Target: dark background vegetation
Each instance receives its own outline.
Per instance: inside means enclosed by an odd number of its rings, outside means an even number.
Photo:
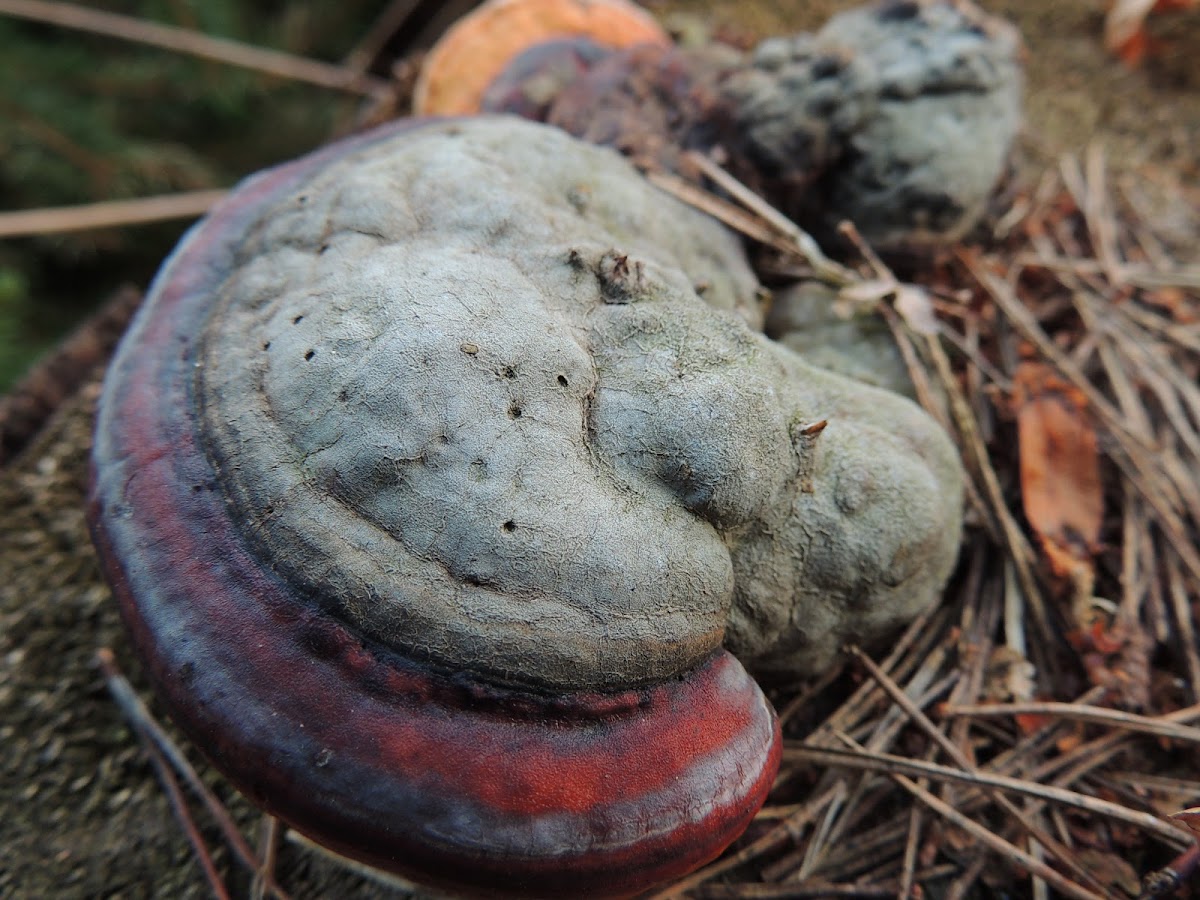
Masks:
[[[229,186],[255,170],[304,152],[352,126],[362,98],[105,37],[0,16],[0,211],[32,209]],[[1106,0],[992,0],[983,6],[1017,21],[1026,36],[1031,87],[1026,152],[1043,164],[1102,137],[1120,168],[1166,163],[1169,182],[1200,183],[1200,70],[1194,48],[1200,45],[1200,15],[1164,16],[1151,21],[1152,34],[1162,44],[1146,66],[1131,72],[1105,56],[1099,46]],[[0,240],[0,394],[85,314],[125,283],[144,287],[186,227],[185,221],[168,224]],[[388,0],[90,0],[81,4],[331,62],[342,60],[386,6]],[[647,0],[646,5],[670,22],[689,21],[736,39],[818,27],[830,14],[856,4],[848,0]],[[1178,196],[1174,184],[1166,184],[1164,195]]]
[[[246,174],[314,147],[352,120],[359,98],[117,40],[0,17],[0,210],[30,209],[230,186]],[[145,284],[187,225],[177,222],[162,225],[0,240],[0,392],[77,321],[123,283]],[[329,61],[343,58],[384,5],[384,0],[128,0],[87,5]]]

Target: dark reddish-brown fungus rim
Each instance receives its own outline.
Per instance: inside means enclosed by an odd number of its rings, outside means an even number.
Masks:
[[[217,490],[215,473],[199,441],[193,389],[197,346],[214,292],[229,271],[240,237],[265,205],[282,197],[323,165],[415,127],[403,122],[346,141],[248,180],[188,235],[165,266],[110,368],[98,417],[89,512],[95,541],[139,654],[178,723],[244,793],[306,834],[352,857],[421,879],[491,892],[527,894],[625,894],[678,876],[714,857],[743,830],[766,796],[779,761],[779,723],[757,687],[734,658],[721,651],[691,672],[661,685],[617,695],[575,695],[564,702],[525,695],[509,710],[502,692],[436,673],[355,636],[344,624],[290,594],[282,580],[253,557]]]

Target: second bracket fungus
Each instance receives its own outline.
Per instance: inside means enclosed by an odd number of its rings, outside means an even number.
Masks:
[[[305,833],[353,857],[436,884],[528,896],[630,894],[704,864],[739,834],[764,800],[779,759],[779,730],[771,708],[746,671],[806,673],[828,666],[844,640],[876,638],[934,600],[955,560],[961,516],[961,471],[950,440],[909,400],[817,369],[762,334],[758,285],[735,238],[713,221],[658,192],[613,151],[587,145],[549,127],[501,117],[390,126],[249,179],[190,234],[166,265],[109,370],[94,447],[93,530],[137,647],[177,720],[243,791]]]

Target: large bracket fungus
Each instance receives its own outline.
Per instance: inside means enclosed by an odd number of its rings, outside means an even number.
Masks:
[[[875,638],[935,599],[956,555],[962,479],[949,439],[910,401],[814,368],[761,333],[760,290],[733,235],[652,188],[619,156],[543,126],[503,117],[397,125],[343,142],[249,180],[189,235],[164,268],[110,369],[97,426],[91,514],[95,537],[137,648],[178,722],[244,792],[301,830],[349,855],[435,883],[512,894],[631,894],[711,859],[740,833],[764,799],[779,759],[779,730],[769,704],[743,668],[804,673],[826,667],[844,640]]]

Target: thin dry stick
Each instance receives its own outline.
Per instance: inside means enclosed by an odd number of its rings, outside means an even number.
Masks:
[[[706,867],[694,872],[652,896],[648,900],[669,900],[683,896],[686,892],[712,878],[781,847],[791,841],[795,841],[820,813],[835,797],[836,790],[832,788],[805,804],[792,816],[737,852],[724,857]]]
[[[1024,771],[1043,755],[1059,740],[1066,724],[1064,720],[1058,720],[1023,737],[1009,749],[1002,752],[989,761],[986,769],[999,774],[1016,774]],[[1099,700],[1108,692],[1104,686],[1094,686],[1078,698],[1070,702],[1088,704]],[[964,724],[972,720],[962,719],[958,721]]]
[[[830,881],[844,881],[861,872],[875,860],[893,860],[901,854],[904,837],[896,828],[893,819],[889,817],[875,827],[849,835],[837,846],[832,848],[827,859],[822,866],[821,873],[824,879]],[[772,879],[768,869],[763,869],[764,879]],[[795,870],[796,863],[789,868],[781,870],[784,874]]]
[[[668,172],[652,170],[645,173],[645,177],[652,184],[683,202],[717,219],[734,230],[753,240],[785,253],[791,253],[793,248],[781,235],[766,222],[725,199],[719,197],[687,180]]]
[[[950,699],[952,703],[961,704],[976,701],[983,691],[986,668],[993,646],[993,636],[999,620],[1000,606],[997,597],[999,592],[989,586],[988,591],[982,588],[984,557],[977,540],[964,586],[964,596],[968,599],[964,607],[959,666],[966,669],[966,677],[960,681]],[[966,758],[974,760],[970,740],[971,721],[965,719],[951,723],[948,735]],[[950,801],[952,794],[948,789],[941,799]]]
[[[260,825],[259,853],[262,863],[251,884],[251,900],[264,900],[268,890],[267,886],[273,882],[278,853],[278,839],[283,827],[280,820],[269,814],[263,814]]]
[[[1200,334],[1193,328],[1179,324],[1134,305],[1127,304],[1122,313],[1142,327],[1186,350],[1200,353]]]
[[[1170,542],[1172,549],[1176,552],[1195,578],[1200,579],[1200,554],[1191,542],[1188,529],[1173,507],[1169,498],[1165,496],[1149,461],[1117,452],[1113,450],[1110,456],[1159,517],[1156,523]]]
[[[914,803],[910,810],[908,828],[908,836],[903,857],[902,870],[899,889],[896,895],[898,900],[907,900],[911,895],[916,876],[917,855],[919,848],[923,822],[922,808]],[[918,783],[923,789],[929,787],[925,780],[921,779]]]
[[[1001,372],[979,352],[978,348],[969,345],[965,337],[943,322],[939,334],[955,347],[971,364],[975,368],[967,370],[977,375],[981,374],[986,375],[988,380],[997,386],[1001,391],[1008,393],[1012,391],[1012,380]]]
[[[1166,568],[1169,592],[1180,644],[1182,646],[1189,676],[1189,692],[1193,701],[1200,700],[1200,650],[1198,650],[1195,628],[1183,576],[1177,560],[1173,559],[1168,561]]]
[[[412,896],[420,892],[417,885],[399,876],[342,855],[331,849],[315,842],[301,833],[289,828],[284,835],[287,841],[329,860],[344,869],[354,873],[365,879],[400,893],[406,896]]]
[[[844,669],[844,665],[840,662],[828,670],[813,683],[800,692],[783,707],[779,710],[778,715],[781,725],[785,725],[814,699],[839,679]]]
[[[121,227],[202,216],[227,193],[221,190],[206,190],[128,200],[102,202],[66,207],[46,208],[13,212],[0,212],[0,238],[8,238],[106,228]]]
[[[873,806],[880,798],[870,793],[870,787],[863,778],[851,787],[842,779],[835,779],[830,772],[826,779],[846,787],[844,804],[837,808],[831,807],[820,828],[816,829],[808,843],[798,878],[814,875],[818,866],[825,870],[825,858],[834,847],[844,845],[843,834],[850,831],[866,817],[870,817]],[[907,680],[904,690],[915,698],[914,702],[921,707],[931,704],[947,692],[959,676],[954,671],[938,680],[937,676],[945,666],[947,648],[939,646],[924,654],[920,666]],[[869,732],[860,736],[873,749],[886,750],[901,732],[905,723],[904,715],[891,705],[884,713],[864,722],[861,729]],[[837,741],[836,730],[830,730],[831,718],[816,732],[809,737],[807,742],[817,745]],[[823,871],[827,879],[836,880],[828,871]]]
[[[1004,857],[1024,868],[1029,874],[1039,877],[1052,885],[1065,895],[1081,900],[1105,900],[1104,896],[1087,890],[977,822],[961,813],[921,787],[917,783],[893,770],[888,773],[893,780],[932,810]],[[844,741],[856,750],[861,750],[848,736],[844,736]]]
[[[806,898],[833,898],[844,897],[865,900],[892,898],[896,896],[896,889],[890,886],[856,883],[835,883],[818,880],[811,880],[802,882],[789,882],[785,884],[758,884],[716,885],[703,888],[697,895],[704,900],[802,900]]]
[[[1123,805],[1067,789],[1026,779],[1000,775],[981,770],[969,771],[945,765],[859,749],[851,751],[836,749],[814,748],[789,743],[784,750],[784,760],[790,763],[802,762],[813,765],[846,767],[884,773],[897,772],[938,781],[952,781],[983,789],[998,789],[1076,808],[1139,828],[1174,846],[1187,846],[1190,842],[1189,833],[1184,827]]]
[[[945,717],[964,716],[977,717],[1027,715],[1041,715],[1056,716],[1108,725],[1115,728],[1160,736],[1191,743],[1200,743],[1200,728],[1172,723],[1158,717],[1148,717],[1105,707],[1087,706],[1061,702],[1015,702],[1017,703],[944,706],[938,711]]]
[[[232,818],[221,802],[204,783],[178,747],[165,732],[142,702],[128,681],[120,672],[111,649],[104,647],[97,650],[96,659],[110,693],[127,720],[138,735],[152,744],[182,778],[195,795],[199,797],[217,824],[237,859],[253,872],[260,871],[263,865],[238,829]],[[268,885],[271,894],[281,900],[289,899],[278,885],[271,881]]]
[[[1177,805],[1186,806],[1194,798],[1200,796],[1200,781],[1192,779],[1179,778],[1142,772],[1114,772],[1109,774],[1112,779],[1140,792],[1147,791],[1170,796]]]
[[[0,14],[125,40],[261,72],[330,89],[368,95],[379,94],[389,89],[386,82],[343,67],[185,29],[65,3],[45,0],[0,0]]]
[[[139,738],[166,795],[174,816],[181,827],[203,872],[210,889],[217,900],[230,900],[230,895],[217,869],[205,842],[189,810],[181,789],[169,765],[161,752],[143,733],[139,733]]]
[[[1032,876],[1032,892],[1034,900],[1048,900],[1048,887],[1045,881],[1036,876]],[[1045,862],[1045,857],[1044,850],[1034,839],[1027,837],[1027,843],[1028,851],[1032,857],[1036,859],[1040,862]]]
[[[897,678],[903,679],[923,660],[928,657],[932,645],[944,624],[936,621],[939,616],[944,616],[947,612],[932,604],[910,624],[887,657],[879,665],[882,670]],[[832,730],[837,729],[849,730],[855,727],[877,701],[883,690],[874,682],[865,682],[811,735],[806,739],[806,743],[814,745],[833,744]]]
[[[383,49],[390,39],[398,33],[408,19],[421,3],[421,0],[392,0],[376,18],[365,34],[343,60],[343,68],[359,74],[365,73],[373,61]]]
[[[1128,480],[1122,480],[1121,485],[1122,499],[1121,582],[1122,596],[1120,610],[1127,621],[1136,623],[1139,619],[1145,590],[1139,575],[1141,536],[1147,526],[1143,500],[1136,492]]]
[[[1042,355],[1056,365],[1063,376],[1082,392],[1108,426],[1115,432],[1125,436],[1128,440],[1145,451],[1154,452],[1157,448],[1145,438],[1130,431],[1123,416],[1043,330],[1029,309],[1023,305],[1009,286],[985,268],[968,253],[960,253],[959,258],[971,274],[985,289],[1008,319],[1027,340],[1034,344]]]
[[[953,430],[941,397],[935,393],[926,368],[919,358],[914,344],[899,315],[886,304],[879,304],[877,309],[891,330],[917,394],[921,406],[934,418],[947,434],[953,434]],[[967,472],[966,487],[968,495],[990,532],[997,529],[990,510],[983,501],[972,474]]]
[[[977,770],[961,749],[925,715],[887,675],[879,669],[871,659],[856,646],[849,650],[879,683],[898,706],[964,771],[973,772]],[[1005,796],[996,792],[992,798],[1012,819],[1017,826],[1040,844],[1053,852],[1057,858],[1082,880],[1097,886],[1092,875],[1082,867],[1066,847],[1042,829],[1033,824],[1033,818],[1026,816]]]
[[[862,281],[857,273],[829,259],[810,235],[759,196],[706,156],[695,151],[690,151],[685,154],[686,159],[744,206],[756,214],[782,235],[794,244],[795,252],[807,261],[819,278],[833,285],[844,287]]]
[[[940,380],[951,401],[951,410],[960,434],[969,451],[1009,551],[1010,560],[1014,567],[1025,598],[1044,636],[1050,636],[1053,632],[1042,594],[1033,573],[1033,551],[1005,500],[1000,482],[970,408],[952,371],[949,360],[941,344],[936,337],[931,336],[926,339],[926,350],[933,361]]]
[[[1076,289],[1071,292],[1072,301],[1082,320],[1088,335],[1098,337],[1098,351],[1121,411],[1130,427],[1144,440],[1153,441],[1153,430],[1146,408],[1140,400],[1137,389],[1128,375],[1128,371],[1113,346],[1112,338],[1086,291]]]
[[[1156,345],[1151,337],[1127,316],[1111,315],[1112,305],[1107,303],[1102,310],[1082,292],[1075,292],[1074,301],[1090,332],[1100,335],[1100,349],[1106,372],[1120,403],[1122,411],[1136,426],[1142,437],[1153,439],[1154,433],[1145,407],[1127,372],[1138,372],[1140,381],[1152,391],[1176,436],[1196,459],[1200,459],[1200,437],[1193,428],[1183,404],[1187,403],[1200,412],[1200,393],[1187,375],[1172,366],[1172,356]],[[1174,453],[1167,440],[1163,440],[1159,460],[1170,484],[1189,508],[1194,521],[1200,521],[1200,490],[1196,486],[1192,467],[1180,465]]]
[[[1040,787],[1046,783],[1054,772],[1062,772],[1050,783],[1049,787],[1065,789],[1089,773],[1103,766],[1132,741],[1133,736],[1123,732],[1110,732],[1104,737],[1079,746],[1065,754],[1061,754],[1024,772],[1025,780],[1017,783]],[[1017,765],[1019,759],[1027,759],[1046,748],[1063,722],[1059,721],[1027,737],[1013,749],[997,756],[989,765],[987,775],[1001,775],[1008,771],[1015,772],[1027,768],[1029,764]],[[965,812],[974,811],[991,794],[972,788],[959,801],[958,806]],[[1104,694],[1105,688],[1094,687],[1075,702],[1086,704]],[[1042,798],[1030,806],[1028,815],[1036,815],[1048,800]],[[1197,717],[1194,710],[1181,711],[1180,722]],[[1052,810],[1052,815],[1059,818],[1057,810]],[[1164,833],[1165,838],[1172,839],[1171,835]]]
[[[850,790],[843,808],[832,807],[821,826],[813,835],[799,873],[800,878],[812,875],[821,868],[830,846],[840,843],[843,835],[853,827],[853,819],[862,817],[862,802],[868,786],[863,778]],[[920,709],[928,705],[944,694],[960,676],[955,671],[938,681],[934,680],[943,667],[947,656],[946,647],[937,647],[926,658],[919,669],[901,690],[910,706]],[[889,747],[902,730],[905,722],[904,711],[893,706],[882,716],[878,717],[873,732],[866,741],[866,747],[881,751]]]
[[[947,434],[954,434],[953,429],[939,396],[934,392],[926,368],[919,358],[911,337],[900,316],[886,304],[881,304],[876,308],[891,331],[916,391],[920,404],[938,423]],[[997,543],[1001,542],[1000,529],[992,510],[984,500],[973,473],[965,472],[964,487],[968,503],[976,511],[983,526]],[[960,456],[964,451],[959,447]]]
[[[1098,144],[1092,144],[1088,149],[1086,161],[1087,170],[1085,174],[1076,157],[1065,157],[1060,164],[1063,181],[1072,195],[1077,207],[1081,211],[1103,272],[1111,284],[1119,284],[1123,279],[1123,264],[1117,248],[1116,225],[1111,212],[1105,174],[1105,162],[1102,149]]]
[[[192,816],[175,775],[165,756],[146,731],[135,725],[135,732],[167,798],[169,805],[187,840],[213,894],[219,900],[229,900],[230,896],[205,842]],[[110,652],[105,648],[97,655],[110,692],[120,709],[125,712],[131,698],[137,700],[128,684],[116,671]]]
[[[992,855],[986,852],[981,852],[976,854],[960,877],[950,886],[945,895],[945,900],[962,900],[970,894],[976,882],[982,874],[984,868]]]
[[[965,457],[982,481],[988,503],[984,503],[971,479],[966,483],[973,498],[987,510],[987,516],[1006,544],[1024,594],[1044,635],[1053,634],[1041,593],[1032,571],[1032,549],[1005,502],[1002,489],[969,404],[952,372],[949,360],[937,336],[926,336],[925,351],[933,361],[941,386],[950,400],[950,406]],[[866,257],[881,277],[895,281],[895,277],[861,237],[851,223],[843,223],[841,229]],[[911,347],[909,331],[896,314],[884,304],[880,308],[903,354],[906,347]],[[915,361],[908,364],[911,372],[916,366]],[[933,408],[923,400],[923,405],[932,412]]]
[[[810,876],[822,857],[831,835],[835,834],[835,828],[843,811],[855,800],[862,787],[862,781],[852,787],[845,778],[834,780],[835,796],[813,828],[813,832],[804,849],[798,873],[798,879],[803,880]]]

